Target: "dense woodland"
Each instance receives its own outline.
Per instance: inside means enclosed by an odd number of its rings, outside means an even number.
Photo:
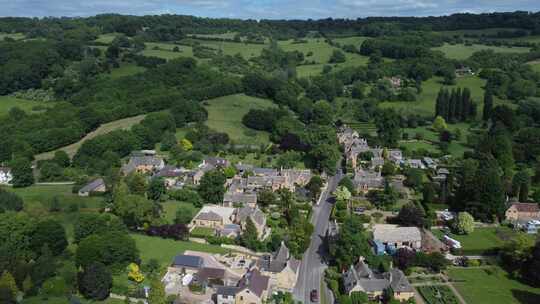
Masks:
[[[109,210],[111,214],[79,214],[70,239],[63,224],[24,207],[23,199],[10,191],[0,190],[0,284],[0,297],[12,304],[16,290],[32,297],[60,284],[65,292],[97,300],[105,299],[112,287],[112,277],[131,263],[142,264],[131,232],[185,241],[192,210],[180,210],[172,224],[164,222],[161,202],[165,197],[197,206],[222,200],[227,169],[206,174],[198,188],[167,192],[160,180],[148,182],[140,175],[122,177],[118,171],[126,157],[134,150],[158,148],[168,154],[168,164],[191,168],[209,155],[254,153],[260,158],[270,155],[278,158],[275,167],[291,168],[300,163],[318,173],[334,174],[341,165],[341,152],[336,139],[336,128],[349,121],[373,125],[376,131],[362,133],[371,146],[395,148],[411,137],[405,130],[430,129],[438,137],[437,152],[424,150],[404,151],[408,157],[441,157],[450,154],[448,179],[440,186],[430,182],[418,170],[404,170],[405,184],[421,195],[409,206],[403,207],[401,219],[412,225],[430,227],[434,214],[429,204],[442,204],[454,211],[470,213],[476,219],[490,224],[503,220],[507,199],[540,203],[540,73],[527,63],[540,59],[540,43],[512,41],[496,42],[498,38],[520,38],[540,35],[540,13],[515,12],[474,15],[460,14],[442,17],[299,20],[247,20],[213,19],[171,15],[143,16],[102,15],[86,18],[0,18],[0,33],[23,33],[23,41],[7,37],[0,41],[0,95],[31,96],[44,103],[53,99],[55,104],[30,114],[15,106],[0,118],[0,164],[12,167],[14,188],[28,187],[37,181],[76,181],[74,192],[93,177],[103,176],[108,188],[99,211]],[[279,232],[263,243],[252,232],[235,242],[255,250],[273,251],[283,239],[297,258],[306,250],[313,227],[307,220],[311,206],[289,192],[261,194],[258,204],[264,208],[279,202],[279,213],[285,216],[273,222],[272,229]],[[246,151],[237,148],[229,133],[209,127],[206,100],[239,93],[269,100],[274,107],[250,110],[241,118],[242,127],[268,133],[269,144]],[[348,205],[338,202],[335,207],[342,222],[342,233],[330,251],[335,269],[345,269],[363,254],[372,264],[387,270],[390,261],[372,256],[361,219],[339,215]],[[320,76],[299,77],[298,68],[312,64],[309,52],[287,51],[278,43],[287,40],[300,44],[311,38],[320,39],[334,48]],[[524,256],[517,256],[515,246],[504,249],[505,266],[531,285],[538,285],[540,245],[527,244]],[[50,159],[35,161],[35,155],[72,144],[105,123],[142,114],[147,116],[128,130],[114,130],[83,142],[72,158],[60,151]],[[463,60],[451,59],[435,48],[451,43],[462,43],[465,38],[478,43],[530,47],[526,53],[500,53],[484,49]],[[429,102],[434,115],[407,112],[394,108],[393,104],[418,101],[430,81],[444,85]],[[151,42],[171,43],[173,53],[183,46],[191,46],[194,58],[167,59],[142,54]],[[204,40],[263,46],[261,52],[248,58],[201,45]],[[467,68],[483,81],[482,100],[473,99],[474,87],[457,86],[456,70]],[[390,209],[396,200],[394,190],[387,183],[384,190],[367,196],[382,209]],[[408,265],[438,269],[446,267],[441,255],[418,255]],[[144,71],[117,78],[107,77],[111,71],[125,64],[143,67]],[[323,182],[317,175],[306,187],[308,200],[316,197]],[[367,58],[367,64],[338,67],[352,54]],[[445,34],[441,31],[495,29],[491,34]],[[141,265],[153,281],[159,276],[154,262]],[[339,44],[338,37],[365,36],[363,42]],[[449,153],[450,144],[464,141],[464,152]],[[235,32],[235,38],[216,38],[199,35]],[[103,34],[115,34],[110,44],[95,40]],[[52,201],[49,212],[59,212],[61,202]],[[466,140],[460,129],[452,126],[467,124]],[[391,175],[398,169],[385,167],[385,174]],[[393,85],[392,78],[399,76],[401,85]],[[179,143],[176,133],[180,128],[184,133]],[[224,239],[210,239],[211,243],[220,244]],[[424,140],[418,131],[414,140]]]

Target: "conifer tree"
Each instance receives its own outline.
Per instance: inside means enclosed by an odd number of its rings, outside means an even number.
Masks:
[[[486,121],[491,117],[491,115],[493,107],[493,94],[491,88],[488,87],[485,92],[484,97],[483,116],[483,120]]]

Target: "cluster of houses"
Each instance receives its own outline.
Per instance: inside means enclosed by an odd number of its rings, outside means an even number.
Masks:
[[[210,255],[206,253],[191,251],[187,251],[175,257],[162,280],[165,286],[166,293],[183,297],[194,297],[201,303],[232,304],[242,304],[247,303],[252,304],[266,303],[271,294],[278,291],[291,292],[296,284],[300,261],[292,257],[286,245],[283,242],[276,253],[257,256],[237,253],[232,253],[226,256],[216,255]],[[193,286],[197,286],[197,291],[193,288]]]
[[[535,234],[539,232],[540,226],[540,209],[538,203],[512,203],[505,213],[506,220],[514,225],[516,228],[521,229],[530,234]]]

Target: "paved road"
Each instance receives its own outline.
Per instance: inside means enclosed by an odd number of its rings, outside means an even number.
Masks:
[[[311,221],[315,228],[311,240],[310,246],[305,253],[302,259],[298,280],[293,293],[295,299],[306,304],[311,303],[310,298],[310,292],[314,289],[319,290],[319,299],[322,291],[326,294],[327,304],[333,303],[331,294],[324,284],[324,290],[320,290],[325,268],[327,267],[324,260],[326,253],[326,244],[324,244],[324,239],[328,225],[330,215],[332,208],[332,203],[330,199],[331,194],[336,188],[343,175],[340,169],[337,174],[329,179],[327,188],[322,194],[321,202],[319,206],[314,207]]]

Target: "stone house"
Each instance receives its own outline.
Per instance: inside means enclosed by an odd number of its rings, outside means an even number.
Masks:
[[[192,220],[188,227],[191,229],[199,227],[213,228],[217,230],[223,229],[226,225],[234,223],[235,215],[235,208],[226,207],[215,205],[205,205],[197,214]]]
[[[235,304],[235,299],[236,295],[239,291],[239,287],[233,286],[221,286],[216,289],[216,300],[217,304]]]
[[[404,247],[410,248],[416,250],[420,250],[422,243],[422,238],[420,230],[416,227],[400,227],[396,225],[382,224],[378,224],[373,227],[373,240],[381,243],[390,248],[397,249]]]
[[[261,304],[266,302],[268,296],[270,285],[269,283],[270,279],[268,276],[262,275],[258,269],[255,268],[248,271],[240,281],[238,285],[239,288],[235,296],[235,304]]]
[[[295,259],[290,253],[290,252],[283,241],[278,251],[272,255],[264,255],[259,261],[258,266],[263,274],[270,277],[271,284],[275,290],[278,290],[286,292],[292,292],[298,279],[300,260]]]
[[[98,192],[102,193],[106,191],[106,187],[105,182],[102,178],[97,178],[79,189],[78,194],[78,196],[88,196],[93,192]]]
[[[202,258],[198,256],[188,255],[181,254],[174,257],[174,258],[169,269],[170,272],[175,272],[185,274],[194,274],[198,272],[203,268],[204,262]]]
[[[514,203],[506,210],[505,215],[506,219],[513,222],[520,221],[536,220],[540,219],[540,209],[538,203]]]
[[[380,300],[385,290],[390,288],[393,292],[393,295],[396,300],[402,301],[406,301],[413,297],[414,297],[414,289],[410,284],[402,271],[396,268],[392,268],[389,272],[381,273],[373,272],[362,257],[361,257],[356,265],[351,265],[349,269],[344,272],[342,276],[346,293],[350,295],[356,291],[366,293],[370,299],[376,301]]]
[[[155,156],[143,155],[145,156],[130,156],[128,163],[122,166],[122,172],[127,175],[133,172],[144,173],[149,173],[153,171],[158,171],[164,168],[165,164],[163,159]]]
[[[242,230],[245,230],[248,217],[250,218],[254,224],[257,230],[257,234],[259,239],[261,239],[265,236],[267,231],[266,220],[266,215],[258,208],[245,207],[238,209],[236,216],[235,222],[241,226]]]
[[[360,169],[355,170],[355,175],[353,180],[353,184],[357,190],[357,192],[361,192],[366,193],[370,190],[375,190],[384,188],[384,179],[380,172],[375,171],[371,171]]]

